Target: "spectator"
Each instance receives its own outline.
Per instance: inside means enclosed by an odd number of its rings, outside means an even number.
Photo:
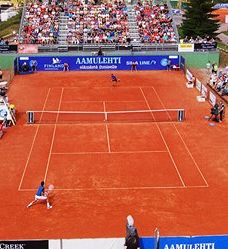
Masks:
[[[100,46],[97,54],[99,56],[103,56],[103,52]]]
[[[43,1],[35,0],[32,2],[28,2],[26,8],[24,20],[24,26],[22,31],[22,35],[23,43],[40,44],[46,45],[47,44],[52,44],[57,43],[57,39],[59,26],[59,14],[61,10],[61,7],[59,2],[55,0],[51,1]]]
[[[219,111],[219,120],[221,123],[225,115],[225,106],[223,102],[221,101],[220,100]]]
[[[4,79],[3,78],[3,72],[0,67],[0,80]]]
[[[138,0],[137,4],[134,8],[136,14],[136,18],[139,29],[139,33],[141,40],[142,43],[176,43],[177,41],[173,26],[172,25],[172,20],[167,4],[161,5],[156,5],[151,2],[143,2],[140,0]]]
[[[125,245],[124,243],[125,249],[138,249],[140,248],[139,239],[138,233],[136,227],[134,225],[134,220],[132,216],[130,215],[128,215],[127,218],[126,230]]]
[[[214,103],[216,104],[211,108],[211,115],[209,119],[210,121],[212,119],[214,121],[219,122],[219,117],[218,119],[219,111],[219,107],[218,103]]]
[[[209,83],[220,95],[224,96],[228,95],[228,71],[226,69],[222,70],[221,71],[220,69],[218,74],[214,73],[214,69],[213,68],[213,72],[211,76],[210,75],[210,79]],[[216,66],[215,69],[216,71]]]
[[[209,74],[211,69],[211,64],[209,60],[206,65],[206,67]]]
[[[138,62],[136,61],[132,61],[131,67],[131,71],[137,71]]]

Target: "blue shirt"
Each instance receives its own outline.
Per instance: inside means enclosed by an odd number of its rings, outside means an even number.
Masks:
[[[117,81],[117,77],[114,75],[111,76],[112,80],[113,81]]]
[[[37,191],[36,195],[38,196],[42,196],[42,195],[44,192],[44,187],[40,185]]]

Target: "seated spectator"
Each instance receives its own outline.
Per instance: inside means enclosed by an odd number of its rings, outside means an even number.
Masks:
[[[212,74],[211,74],[209,83],[217,92],[223,96],[227,96],[228,94],[228,70],[224,69],[225,70],[219,70],[219,72],[218,74],[214,73],[214,69],[213,72]]]
[[[32,44],[42,44],[44,45],[57,43],[58,32],[59,28],[59,14],[62,9],[60,2],[56,0],[50,1],[43,1],[36,0],[27,3],[24,20],[24,26],[22,30],[22,42]]]
[[[167,5],[166,4],[162,5],[156,5],[152,4],[152,0],[151,2],[147,1],[143,3],[141,0],[138,0],[137,4],[134,9],[136,14],[137,23],[139,28],[139,34],[141,38],[141,42],[144,43],[176,43],[177,41],[173,26],[172,25],[172,19]]]

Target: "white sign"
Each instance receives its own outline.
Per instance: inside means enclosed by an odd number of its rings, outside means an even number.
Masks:
[[[207,97],[207,91],[208,93],[207,87],[202,84],[202,88],[201,91],[202,97],[203,95],[206,99]]]
[[[209,102],[214,106],[216,103],[216,97],[210,90],[209,95]]]
[[[196,80],[196,88],[197,88],[200,93],[201,91],[202,83],[197,79]]]

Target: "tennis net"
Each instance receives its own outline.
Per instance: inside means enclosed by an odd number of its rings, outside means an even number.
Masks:
[[[27,123],[32,124],[36,123],[37,124],[68,124],[80,122],[132,122],[130,123],[139,122],[174,122],[178,121],[180,122],[184,121],[185,117],[185,109],[162,109],[160,110],[145,110],[123,111],[97,112],[81,111],[27,111]]]

